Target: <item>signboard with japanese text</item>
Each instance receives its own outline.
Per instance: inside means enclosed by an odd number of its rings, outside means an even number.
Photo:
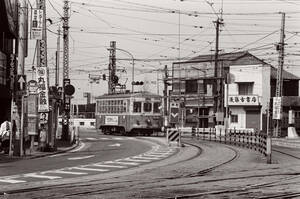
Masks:
[[[32,9],[31,27],[31,39],[40,40],[42,40],[42,36],[43,22],[43,10],[41,9]]]
[[[233,106],[256,106],[260,105],[259,101],[259,97],[254,95],[237,95],[235,96],[228,96],[228,105]]]
[[[281,118],[281,97],[273,97],[273,114],[272,118],[275,119],[280,120]]]
[[[36,71],[36,75],[38,87],[38,92],[37,90],[38,96],[38,112],[48,112],[49,110],[49,97],[48,92],[49,94],[48,83],[48,76],[47,74],[48,72],[46,67],[38,67]]]

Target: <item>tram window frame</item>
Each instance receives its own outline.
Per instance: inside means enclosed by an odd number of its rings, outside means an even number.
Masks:
[[[133,112],[136,113],[141,113],[142,107],[142,102],[138,101],[134,101],[133,104]]]
[[[143,105],[143,111],[146,112],[151,112],[152,110],[152,103],[150,102],[144,102]]]
[[[153,113],[160,113],[160,109],[158,108],[162,105],[161,104],[160,102],[154,102],[153,105]]]

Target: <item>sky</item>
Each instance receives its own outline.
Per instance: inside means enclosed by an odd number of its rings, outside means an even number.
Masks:
[[[216,33],[214,21],[218,18],[223,19],[223,24],[220,29],[219,48],[222,52],[227,53],[241,51],[247,51],[277,68],[278,63],[278,53],[275,46],[280,40],[281,12],[286,12],[285,34],[285,53],[284,68],[300,77],[300,1],[296,0],[70,0],[70,17],[69,21],[70,29],[69,47],[70,59],[69,67],[71,83],[75,86],[74,103],[83,103],[87,100],[83,96],[83,92],[91,92],[93,96],[98,96],[107,92],[107,81],[100,80],[99,84],[88,77],[108,75],[109,53],[108,49],[111,41],[116,41],[117,74],[120,78],[120,83],[127,85],[127,89],[131,89],[130,83],[132,79],[132,56],[135,61],[134,80],[145,81],[145,86],[135,86],[135,90],[150,89],[151,92],[162,94],[163,82],[163,69],[166,64],[171,71],[172,63],[181,60],[187,60],[195,56],[214,53]],[[51,19],[52,24],[47,23],[48,65],[50,72],[50,85],[54,85],[55,54],[57,42],[57,29],[62,28],[63,0],[46,0],[47,18]],[[28,73],[32,73],[32,66],[36,64],[34,58],[35,41],[29,41],[29,50],[25,68]],[[63,42],[61,38],[60,72],[62,75],[62,57]],[[32,7],[35,7],[35,0],[29,0]]]

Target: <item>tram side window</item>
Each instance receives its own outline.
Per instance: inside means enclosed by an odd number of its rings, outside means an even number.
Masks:
[[[151,112],[152,108],[152,104],[148,102],[145,102],[144,105],[144,112]]]
[[[133,112],[141,112],[141,102],[134,102],[133,105]]]
[[[156,113],[160,113],[160,102],[154,102],[153,107],[154,105],[153,110],[153,112]]]

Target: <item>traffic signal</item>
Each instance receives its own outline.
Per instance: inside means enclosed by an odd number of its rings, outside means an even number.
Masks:
[[[104,73],[102,76],[102,80],[106,80],[106,75]]]

